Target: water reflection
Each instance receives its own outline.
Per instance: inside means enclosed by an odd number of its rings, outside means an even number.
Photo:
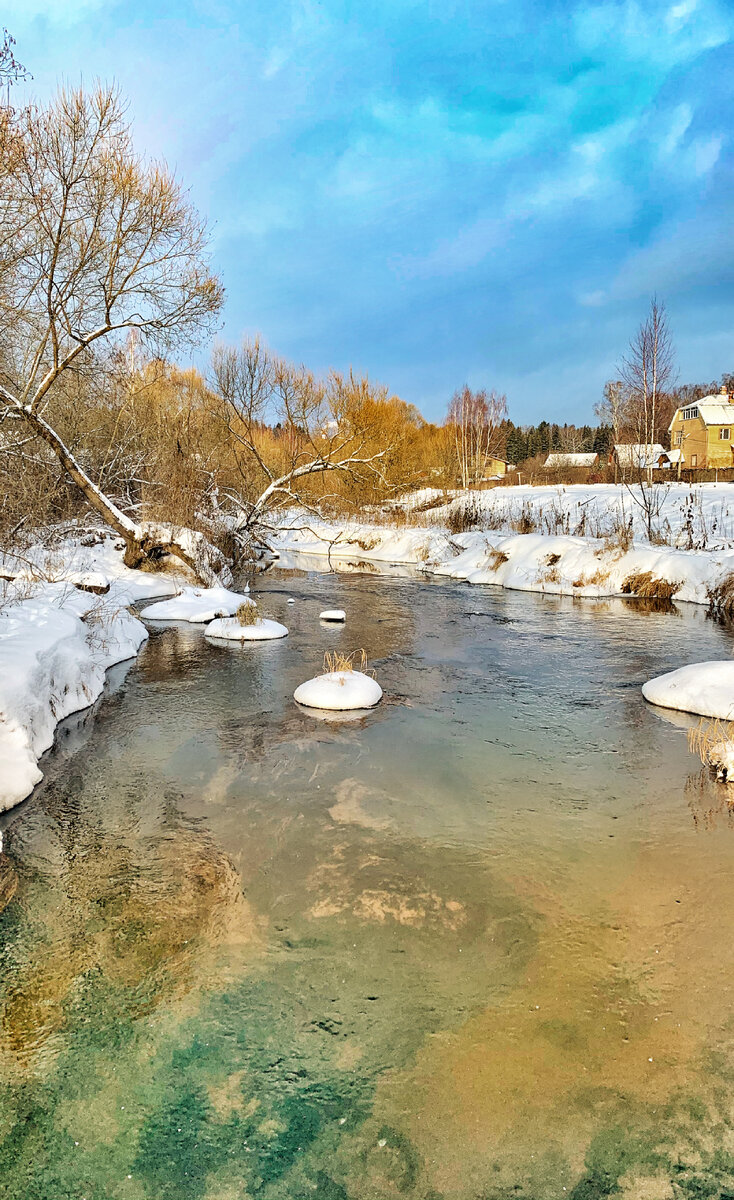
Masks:
[[[60,751],[46,759],[46,781],[25,806],[4,817],[5,853],[0,856],[0,1085],[0,1197],[161,1200],[318,1197],[331,1200],[595,1197],[719,1196],[734,1187],[734,1165],[722,1149],[734,1136],[729,1020],[734,962],[731,922],[734,843],[727,789],[693,764],[680,723],[642,703],[642,680],[675,664],[670,622],[684,636],[688,660],[727,655],[730,635],[684,605],[676,615],[440,583],[296,573],[260,580],[260,607],[291,630],[288,640],[233,648],[211,646],[197,626],[156,627],[140,659],[89,719],[70,724]],[[294,688],[318,669],[325,650],[364,647],[386,693],[385,703],[352,721],[318,721],[291,701]],[[322,627],[318,613],[328,605],[347,609],[347,625]]]

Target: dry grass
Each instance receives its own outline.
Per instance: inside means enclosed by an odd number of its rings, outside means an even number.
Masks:
[[[255,626],[260,618],[259,608],[255,602],[245,602],[237,608],[235,615],[241,626]]]
[[[561,583],[561,578],[560,573],[556,567],[550,567],[544,574],[540,576],[540,582],[545,583]]]
[[[365,649],[360,649],[347,654],[334,650],[325,652],[323,663],[323,674],[338,673],[349,673],[355,671],[365,672],[367,660]]]
[[[537,519],[528,506],[524,508],[520,515],[516,518],[510,521],[510,527],[516,532],[520,534],[529,534],[535,532],[538,526]]]
[[[503,551],[501,549],[493,548],[488,551],[489,566],[492,571],[496,571],[500,566],[509,561],[509,556]]]
[[[734,617],[734,573],[730,573],[714,586],[710,586],[707,590],[710,612],[730,618]]]
[[[606,583],[609,577],[609,572],[599,568],[595,573],[587,578],[583,576],[572,583],[573,588],[580,588],[588,586],[601,586]]]
[[[561,560],[561,555],[556,553],[551,553],[546,557],[545,562],[546,565],[551,567],[556,565]]]
[[[602,539],[602,544],[595,553],[599,556],[603,554],[626,553],[630,548],[633,542],[632,518],[627,524],[618,523],[615,529],[605,535]]]
[[[690,750],[698,755],[703,765],[709,768],[717,769],[721,778],[727,779],[727,768],[722,766],[716,751],[723,743],[731,743],[734,739],[734,722],[716,719],[710,720],[701,719],[696,727],[688,730],[688,745]]]
[[[670,601],[681,586],[680,581],[672,582],[654,577],[650,571],[634,573],[627,577],[622,585],[621,592],[626,595],[633,595],[641,599],[648,599]]]
[[[473,502],[466,502],[450,508],[447,516],[446,523],[449,532],[453,534],[463,533],[475,528],[480,524],[481,516],[479,508]]]

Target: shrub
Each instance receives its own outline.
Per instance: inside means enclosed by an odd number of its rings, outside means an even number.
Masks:
[[[488,553],[490,570],[496,571],[500,566],[509,561],[509,556],[502,550],[495,548],[491,548]]]

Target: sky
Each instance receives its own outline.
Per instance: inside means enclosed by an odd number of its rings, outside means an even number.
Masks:
[[[0,18],[17,40],[16,54],[34,75],[19,95],[45,98],[62,82],[116,81],[128,99],[138,148],[171,164],[212,226],[212,260],[228,292],[220,337],[233,341],[259,333],[275,351],[319,371],[353,368],[386,385],[433,420],[441,420],[452,392],[463,383],[505,391],[513,421],[593,421],[593,408],[655,293],[667,303],[681,381],[709,381],[734,368],[734,0],[611,0],[595,3],[549,0],[181,0],[5,0]]]

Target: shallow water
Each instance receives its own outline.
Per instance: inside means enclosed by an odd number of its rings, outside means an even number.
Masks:
[[[706,777],[686,748],[686,724],[645,706],[638,691],[643,680],[676,664],[730,654],[732,637],[693,606],[652,613],[618,601],[587,603],[437,582],[278,572],[257,582],[264,611],[291,629],[287,640],[243,646],[206,643],[201,627],[158,624],[138,661],[112,673],[108,694],[92,712],[66,722],[35,796],[3,819],[6,853],[0,860],[1,1048],[0,1060],[0,1196],[33,1200],[157,1200],[467,1198],[723,1197],[734,1193],[734,1026],[731,1013],[734,948],[734,824],[723,787]],[[325,650],[365,647],[387,699],[358,721],[324,720],[296,708],[294,686],[318,670]],[[345,627],[321,625],[317,613],[328,604],[348,610]]]

